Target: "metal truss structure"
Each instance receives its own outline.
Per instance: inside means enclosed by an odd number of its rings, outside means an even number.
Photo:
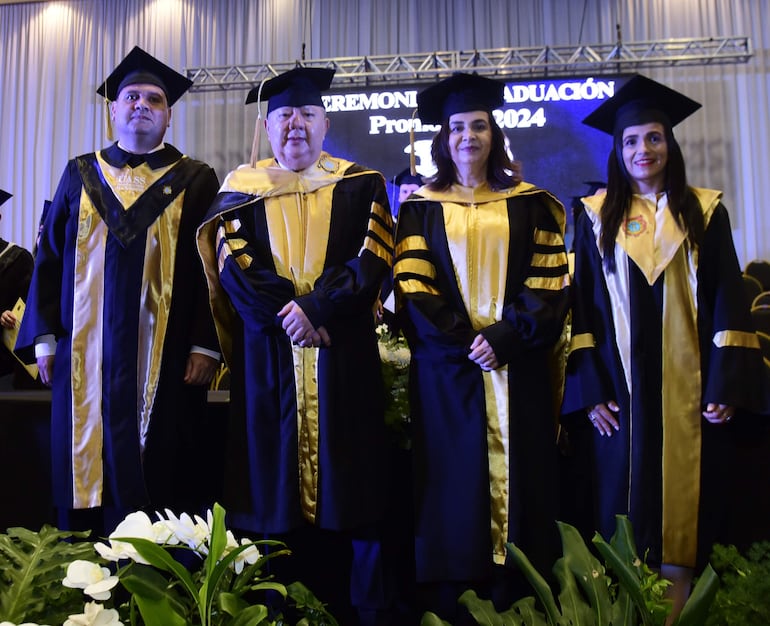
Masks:
[[[407,82],[413,83],[432,82],[458,71],[525,80],[538,78],[571,76],[581,74],[608,74],[631,73],[645,68],[745,63],[753,56],[749,37],[717,37],[587,45],[530,47],[346,57],[273,63],[193,68],[187,68],[186,75],[194,81],[190,91],[200,92],[245,89],[252,88],[264,80],[298,66],[332,68],[336,70],[333,86],[337,88],[356,85],[375,86]]]

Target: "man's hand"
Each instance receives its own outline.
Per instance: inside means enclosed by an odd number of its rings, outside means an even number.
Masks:
[[[290,301],[278,312],[278,316],[282,318],[282,327],[292,342],[301,347],[319,347],[322,345],[328,347],[332,344],[328,333],[324,327],[320,327],[316,330],[300,306],[294,301]]]
[[[499,365],[497,358],[491,346],[483,336],[479,334],[474,339],[470,347],[469,359],[474,362],[484,371],[491,371],[497,369]]]
[[[204,354],[195,352],[191,352],[187,360],[184,378],[185,383],[191,385],[207,385],[211,382],[219,364],[218,360]]]
[[[37,358],[36,360],[39,371],[41,382],[45,385],[49,387],[52,385],[52,381],[54,365],[54,354],[49,356],[42,356]]]
[[[0,326],[8,329],[12,329],[16,326],[17,320],[13,313],[9,310],[4,310],[0,316]]]

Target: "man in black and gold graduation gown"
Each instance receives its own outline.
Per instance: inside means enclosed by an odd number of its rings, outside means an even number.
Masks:
[[[97,92],[106,97],[117,142],[100,151],[69,160],[55,194],[42,233],[17,352],[39,366],[42,381],[52,387],[52,452],[53,492],[61,526],[90,528],[105,533],[129,510],[145,506],[189,509],[206,503],[202,482],[206,467],[198,451],[205,436],[200,431],[208,385],[220,355],[207,299],[205,281],[195,246],[195,231],[217,191],[218,181],[213,169],[162,142],[174,103],[192,83],[137,47],[122,61]]]
[[[224,500],[234,524],[244,530],[284,538],[301,562],[293,572],[335,610],[348,602],[339,571],[353,540],[352,607],[377,609],[355,589],[371,577],[371,564],[361,564],[378,549],[367,529],[373,529],[384,513],[385,434],[382,385],[373,310],[378,291],[392,260],[392,225],[384,179],[379,173],[321,151],[328,124],[320,93],[329,87],[334,71],[316,68],[297,68],[265,82],[261,95],[268,103],[265,128],[275,158],[260,160],[234,170],[227,177],[198,235],[223,353],[231,369],[231,414]],[[340,551],[329,560],[317,560],[322,544],[338,545]],[[248,96],[247,103],[256,101],[257,87]]]

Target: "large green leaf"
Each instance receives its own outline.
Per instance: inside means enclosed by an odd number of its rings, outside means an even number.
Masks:
[[[568,624],[575,626],[596,625],[596,611],[587,602],[565,558],[560,558],[554,565],[553,572],[561,589],[558,596],[561,613],[558,624]]]
[[[179,592],[170,588],[168,580],[153,567],[140,564],[132,564],[121,573],[120,578],[121,583],[125,589],[135,596],[155,600],[164,599],[173,610],[180,615],[188,613],[190,604],[195,599],[189,598],[187,606],[178,596]]]
[[[204,581],[199,592],[199,602],[204,606],[208,617],[210,612],[216,590],[227,566],[219,568],[216,576],[214,571],[221,559],[227,543],[225,523],[224,524],[225,512],[219,503],[215,503],[212,512],[212,521],[210,529],[209,551],[204,564]],[[236,557],[234,555],[230,562]]]
[[[535,609],[535,600],[532,596],[518,601],[513,606],[502,613],[497,613],[491,600],[480,599],[473,590],[469,590],[460,595],[459,602],[465,606],[479,625],[490,626],[548,626],[544,615]]]
[[[711,565],[707,565],[697,582],[677,621],[675,622],[676,626],[702,626],[706,621],[711,606],[717,593],[719,586],[719,578]]]
[[[63,622],[69,614],[82,612],[83,595],[81,590],[64,588],[61,583],[71,562],[78,559],[99,561],[92,543],[81,541],[68,542],[67,539],[84,539],[90,535],[90,531],[78,532],[64,531],[45,525],[37,532],[19,527],[9,528],[6,534],[0,534],[0,620],[15,623],[34,620],[40,623],[51,621]]]
[[[173,609],[167,597],[150,597],[134,593],[134,598],[139,608],[145,626],[189,626],[188,620]]]
[[[505,619],[512,619],[515,617],[521,619],[521,624],[525,624],[528,626],[543,626],[547,625],[546,615],[536,609],[534,597],[528,597],[522,598],[515,602],[510,609],[500,615]],[[520,624],[514,621],[513,624]]]
[[[605,560],[607,564],[617,576],[621,585],[628,595],[636,608],[644,626],[652,626],[653,622],[640,588],[640,581],[638,573],[620,554],[597,533],[592,540],[597,549]],[[629,552],[624,549],[625,554]],[[634,554],[632,560],[636,558]]]
[[[477,624],[487,626],[504,626],[504,622],[495,609],[493,604],[490,600],[480,599],[474,590],[466,590],[460,597],[458,601],[465,606],[476,621]]]
[[[545,613],[550,624],[559,624],[559,620],[561,615],[555,601],[551,590],[548,584],[522,551],[515,544],[507,543],[507,550],[513,561],[523,573],[533,588],[538,598],[545,609]]]
[[[230,624],[230,626],[255,626],[259,624],[268,617],[268,610],[266,606],[262,605],[255,605],[247,608],[240,612]]]
[[[170,554],[168,550],[147,539],[141,538],[112,538],[113,541],[119,541],[131,544],[135,547],[137,551],[150,565],[159,569],[173,574],[182,584],[191,597],[197,601],[198,591],[189,571]]]
[[[571,525],[561,522],[557,522],[562,541],[564,563],[574,575],[577,582],[588,602],[595,612],[596,622],[599,626],[610,624],[611,614],[611,600],[608,587],[609,580],[605,574],[604,567],[589,550],[577,529]]]
[[[441,619],[434,613],[429,611],[424,613],[422,617],[420,622],[420,626],[452,626],[451,624]]]

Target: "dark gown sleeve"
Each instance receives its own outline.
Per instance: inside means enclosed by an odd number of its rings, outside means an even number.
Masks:
[[[460,293],[453,298],[456,287],[444,274],[436,273],[440,263],[435,254],[448,252],[434,250],[429,242],[446,240],[440,217],[441,207],[437,203],[422,201],[404,202],[400,207],[396,231],[396,254],[393,273],[394,277],[394,289],[397,295],[399,320],[409,341],[410,348],[414,355],[436,360],[467,361],[468,347],[476,334],[464,309],[455,302]]]
[[[347,316],[357,316],[363,312],[371,311],[383,281],[390,268],[392,256],[392,223],[384,180],[378,175],[370,174],[339,183],[333,201],[333,212],[330,227],[331,236],[324,269],[310,293],[295,298],[315,328],[326,326],[330,319],[343,319]],[[363,245],[356,256],[336,255],[335,250],[350,249],[350,242]],[[347,233],[350,241],[339,241],[335,239],[342,233]],[[342,186],[350,186],[351,192],[342,193]],[[360,222],[361,216],[365,217],[366,225]]]
[[[221,258],[224,246],[227,252],[220,270],[220,280],[227,293],[234,308],[242,319],[244,325],[251,328],[256,332],[271,334],[280,330],[277,313],[295,295],[292,282],[277,275],[269,249],[265,237],[266,227],[257,228],[257,224],[264,221],[262,215],[257,214],[263,205],[255,198],[245,206],[225,213],[219,218],[217,230],[217,256]]]
[[[65,251],[66,232],[68,228],[73,228],[70,218],[71,210],[76,210],[79,205],[81,186],[75,161],[71,160],[67,164],[51,203],[42,231],[38,248],[24,316],[20,330],[16,352],[25,363],[35,363],[34,342],[37,337],[50,334],[60,339],[64,332],[62,313],[62,286],[64,281]]]
[[[609,312],[609,300],[606,291],[602,268],[602,261],[596,245],[590,218],[583,211],[578,217],[575,228],[575,270],[572,289],[572,312],[571,345],[567,363],[564,400],[562,406],[562,414],[567,415],[597,404],[617,399],[614,385],[606,363],[600,352],[600,346],[615,345],[608,338],[614,333]]]
[[[754,330],[742,283],[740,267],[732,239],[728,213],[723,205],[719,204],[707,226],[699,259],[699,314],[703,375],[703,401],[729,405],[757,413],[770,413],[770,407],[767,368],[763,366],[761,350],[730,342],[725,346],[716,340],[717,332],[736,331],[743,334],[752,334]]]

